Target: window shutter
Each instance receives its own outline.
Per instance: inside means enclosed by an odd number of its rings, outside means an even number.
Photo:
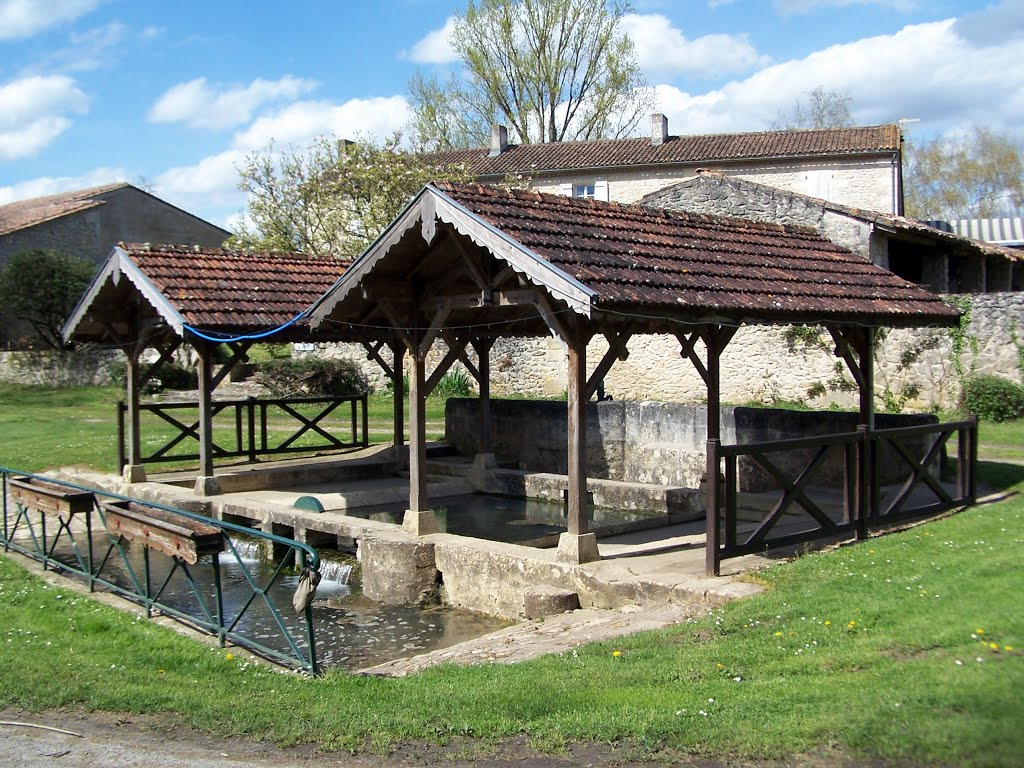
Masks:
[[[595,181],[595,190],[594,199],[602,201],[609,201],[609,185],[608,181]]]
[[[573,183],[567,183],[559,185],[559,194],[569,197],[573,196]]]

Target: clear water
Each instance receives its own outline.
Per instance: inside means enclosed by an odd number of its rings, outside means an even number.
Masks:
[[[312,605],[318,661],[322,667],[337,666],[353,670],[442,648],[506,627],[511,622],[445,607],[423,609],[380,605],[358,595],[349,584],[355,565],[353,560],[324,554],[321,568],[322,578]],[[236,559],[229,549],[220,556],[223,612],[230,623],[253,594],[250,579],[262,589],[267,586],[277,566],[263,560],[261,540],[238,535],[231,538],[240,557]],[[205,617],[196,590],[203,597],[211,611],[214,604],[213,566],[206,559],[189,568],[199,590],[194,589],[178,568],[160,595],[160,602],[186,615],[201,619]],[[289,653],[289,645],[268,606],[258,597],[238,620],[234,630],[277,652]],[[298,581],[297,574],[280,576],[266,595],[301,650],[306,648],[305,623],[290,604]],[[159,590],[171,570],[172,560],[158,553],[150,553],[152,594]],[[103,572],[103,578],[130,589],[129,569],[114,553]],[[144,567],[142,547],[126,544],[128,562],[141,581]],[[71,547],[64,542],[55,552],[56,558],[74,565],[75,559]],[[95,556],[102,556],[97,543]]]
[[[509,543],[530,544],[542,546],[554,546],[557,535],[567,530],[566,510],[562,504],[550,501],[486,494],[470,494],[430,501],[441,532]],[[650,515],[639,513],[591,506],[585,514],[591,529],[634,521]],[[406,505],[394,505],[352,508],[344,512],[348,516],[401,525]]]

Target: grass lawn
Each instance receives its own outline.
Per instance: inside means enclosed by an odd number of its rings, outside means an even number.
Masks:
[[[124,397],[121,389],[112,387],[87,387],[55,388],[0,384],[0,465],[27,471],[39,471],[57,466],[78,465],[106,471],[115,471],[117,462],[116,437],[116,403]],[[390,395],[381,393],[368,397],[368,419],[371,442],[390,442],[392,438],[392,401]],[[443,438],[444,398],[428,398],[426,415],[428,440]],[[171,434],[166,425],[154,419],[143,423],[144,450],[153,450]],[[339,424],[347,428],[347,406],[339,411]],[[163,465],[164,470],[176,465]]]
[[[913,765],[1017,766],[1024,751],[1024,579],[1019,563],[1024,530],[1024,467],[983,461],[982,481],[1013,496],[899,533],[775,566],[758,574],[767,591],[685,625],[511,666],[443,667],[401,679],[358,677],[335,671],[315,681],[254,665],[63,589],[52,587],[0,556],[0,635],[5,663],[0,666],[0,705],[40,709],[71,707],[127,713],[172,713],[199,729],[271,739],[283,743],[315,742],[328,749],[382,749],[406,740],[443,742],[458,736],[489,742],[523,734],[539,748],[556,751],[574,739],[613,743],[671,758],[682,756],[781,758],[836,749],[855,758]],[[39,445],[35,466],[73,461],[44,442],[45,434],[74,419],[75,404],[34,404]],[[7,424],[17,424],[5,400],[0,416],[5,442],[0,463],[18,465]],[[1024,421],[1002,427],[993,444],[1021,443]],[[983,425],[982,456],[989,441],[989,425]],[[103,410],[90,401],[82,413]],[[27,393],[17,408],[30,409]]]

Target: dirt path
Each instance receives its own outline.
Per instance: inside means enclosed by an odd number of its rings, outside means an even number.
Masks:
[[[0,765],[22,768],[247,768],[301,768],[343,766],[354,768],[394,768],[442,764],[451,768],[505,768],[514,764],[517,768],[581,768],[585,766],[615,766],[621,768],[651,764],[621,750],[615,752],[605,745],[580,745],[564,756],[543,755],[530,748],[522,739],[505,742],[500,745],[450,744],[444,748],[433,745],[404,745],[388,756],[320,752],[310,745],[289,749],[236,737],[218,738],[174,723],[167,718],[115,716],[103,713],[60,712],[30,713],[9,709],[0,712]],[[738,768],[755,763],[688,761],[662,756],[655,763],[694,768]],[[11,723],[40,725],[67,730],[69,734]],[[814,762],[787,763],[787,765],[814,766]],[[761,761],[758,768],[773,768]],[[853,765],[831,762],[827,765]]]

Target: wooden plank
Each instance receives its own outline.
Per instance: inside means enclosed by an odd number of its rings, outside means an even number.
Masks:
[[[11,496],[24,507],[49,515],[58,517],[68,523],[75,514],[91,511],[95,502],[94,496],[91,492],[66,490],[63,486],[29,477],[12,477],[9,483]]]
[[[191,564],[197,563],[200,556],[223,551],[225,535],[221,530],[213,526],[173,513],[125,501],[100,503],[105,512],[107,530],[111,534],[140,544]]]

